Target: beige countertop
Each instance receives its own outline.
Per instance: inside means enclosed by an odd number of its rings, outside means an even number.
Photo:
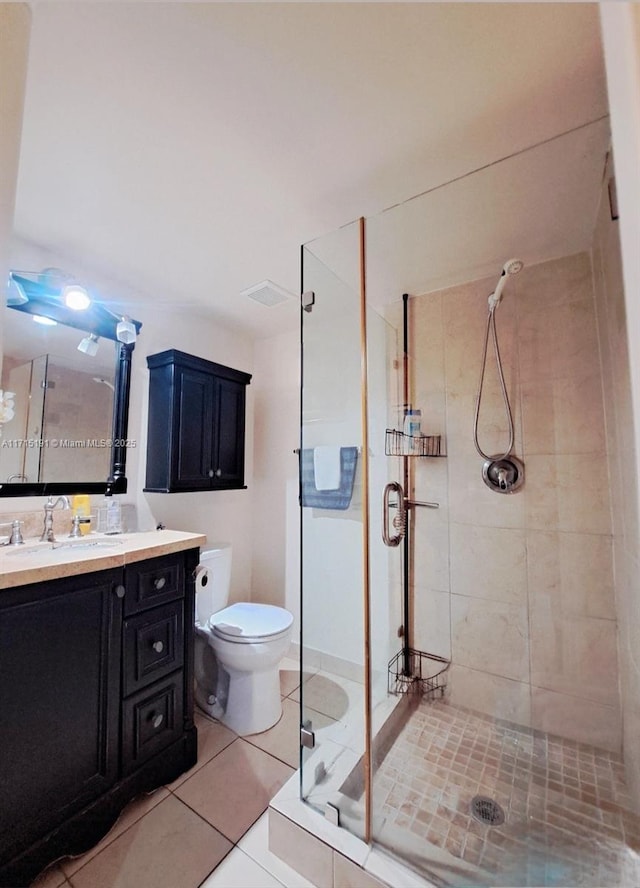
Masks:
[[[204,535],[164,529],[153,531],[121,534],[108,536],[92,533],[78,539],[70,539],[61,535],[54,544],[25,539],[25,545],[0,547],[0,590],[33,583],[123,566],[135,562],[171,553],[204,546],[206,539]]]

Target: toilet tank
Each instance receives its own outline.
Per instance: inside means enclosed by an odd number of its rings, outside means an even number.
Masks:
[[[226,607],[229,598],[232,552],[230,544],[221,543],[200,553],[200,565],[208,569],[208,579],[206,584],[197,584],[196,605],[196,619],[203,627],[214,613]]]

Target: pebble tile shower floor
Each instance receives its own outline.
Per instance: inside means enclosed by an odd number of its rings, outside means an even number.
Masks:
[[[477,869],[478,884],[520,886],[640,886],[640,819],[633,814],[620,757],[606,751],[483,716],[444,702],[422,702],[414,711],[378,769],[375,779],[375,808],[382,813],[389,836],[402,830],[418,852],[413,858],[428,875],[430,845]],[[492,828],[471,817],[470,804],[475,795],[489,796],[504,809],[506,823]],[[452,868],[447,883],[469,884]],[[386,845],[383,825],[377,839]]]

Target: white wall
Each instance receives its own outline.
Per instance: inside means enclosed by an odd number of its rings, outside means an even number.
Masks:
[[[295,616],[294,639],[299,631],[299,531],[300,513],[298,499],[298,459],[294,451],[299,447],[300,397],[300,355],[299,332],[295,330],[257,341],[254,345],[254,378],[252,385],[254,400],[254,461],[251,534],[252,538],[252,600],[287,607]]]

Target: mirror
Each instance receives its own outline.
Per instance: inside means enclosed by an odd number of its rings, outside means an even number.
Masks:
[[[62,303],[59,288],[12,273],[4,330],[4,357],[1,389],[15,393],[12,418],[0,426],[0,497],[68,493],[121,493],[126,491],[126,448],[131,356],[135,344],[117,341],[120,318],[98,302],[81,311],[71,310]],[[54,326],[35,323],[34,316],[57,322]],[[130,321],[137,334],[142,326],[138,321]]]

